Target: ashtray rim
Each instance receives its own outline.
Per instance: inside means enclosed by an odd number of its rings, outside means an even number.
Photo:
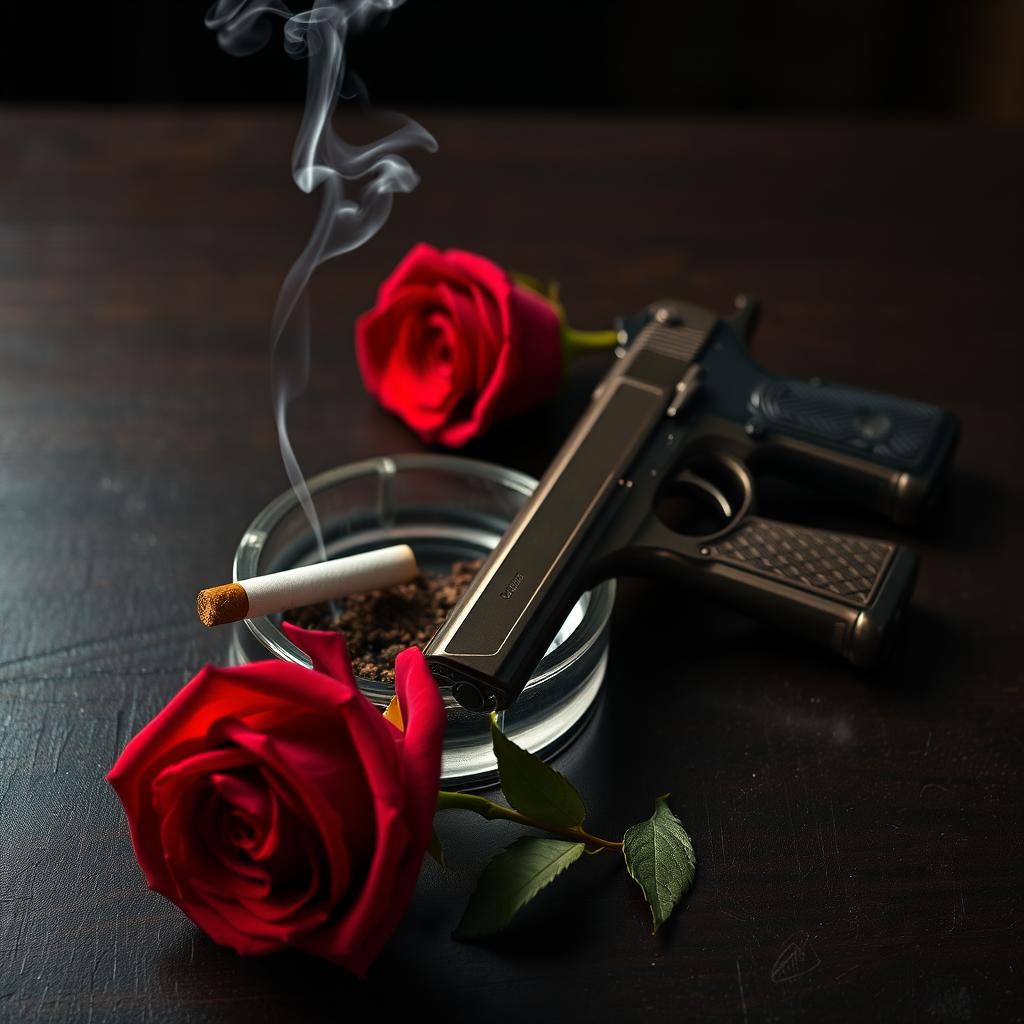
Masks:
[[[308,479],[307,486],[314,501],[318,493],[348,480],[373,474],[397,474],[403,470],[463,473],[520,492],[525,498],[531,495],[538,482],[527,474],[495,463],[453,455],[433,453],[403,453],[359,460],[329,469]],[[579,657],[603,636],[607,639],[606,629],[614,603],[615,581],[610,579],[597,584],[583,595],[586,599],[581,620],[567,637],[541,659],[525,688],[530,689],[570,668]],[[275,526],[299,504],[294,492],[289,488],[270,501],[252,520],[241,538],[233,560],[233,581],[258,575],[258,563],[264,543]],[[244,620],[244,625],[269,655],[312,669],[310,657],[287,638],[281,629],[267,616]],[[367,696],[384,705],[393,693],[393,687],[357,676],[360,687]],[[440,684],[447,705],[458,706],[450,694],[450,686]]]

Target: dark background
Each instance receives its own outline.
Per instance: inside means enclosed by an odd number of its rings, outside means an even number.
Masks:
[[[758,4],[729,0],[712,4],[659,0],[589,4],[527,0],[511,4],[461,0],[411,0],[351,43],[350,58],[378,103],[415,106],[623,109],[819,115],[922,114],[1020,121],[1024,116],[1024,5],[1014,0],[930,0],[830,3],[808,0]],[[226,58],[202,23],[207,4],[177,0],[149,0],[145,3],[6,5],[0,50],[0,100],[89,103],[216,103],[301,101],[305,66],[283,54],[279,28],[264,53],[245,59]]]

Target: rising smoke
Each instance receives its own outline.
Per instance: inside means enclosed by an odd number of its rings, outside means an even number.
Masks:
[[[363,245],[381,229],[390,215],[394,194],[412,192],[420,178],[399,151],[412,148],[436,151],[436,141],[422,126],[401,116],[399,127],[389,135],[363,146],[350,145],[335,130],[331,121],[346,77],[345,45],[349,32],[358,32],[378,15],[398,8],[404,0],[316,0],[311,9],[295,13],[281,0],[217,0],[206,16],[206,26],[216,32],[219,45],[230,54],[243,57],[264,47],[272,35],[274,17],[284,19],[284,46],[290,56],[309,59],[305,109],[291,158],[294,183],[306,194],[321,189],[320,213],[308,242],[285,277],[276,302],[271,325],[272,401],[282,457],[290,483],[316,535],[321,559],[326,557],[322,531],[306,484],[287,433],[287,406],[305,390],[309,375],[310,355],[307,286],[315,269],[325,261]]]

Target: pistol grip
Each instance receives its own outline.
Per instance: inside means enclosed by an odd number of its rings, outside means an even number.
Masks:
[[[871,506],[896,522],[907,526],[918,521],[934,501],[950,466],[959,431],[955,416],[929,404],[855,388],[767,376],[750,394],[748,432],[765,438],[767,450],[808,482],[827,486],[846,497]]]
[[[719,575],[740,603],[770,619],[827,646],[859,667],[873,667],[885,658],[912,592],[917,570],[917,556],[903,546],[879,540],[792,525],[751,516],[727,534],[702,546],[702,556],[712,563],[712,573]]]
[[[890,542],[810,528],[749,516],[728,530],[697,542],[696,549],[684,538],[658,523],[649,525],[642,542],[648,551],[685,556],[671,560],[689,581],[720,597],[728,604],[834,651],[859,667],[871,668],[885,659],[913,589],[918,559],[910,549]]]

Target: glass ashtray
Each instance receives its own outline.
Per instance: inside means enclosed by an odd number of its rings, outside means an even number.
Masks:
[[[410,544],[422,570],[447,572],[454,561],[481,558],[495,546],[514,516],[538,483],[527,475],[493,464],[449,455],[405,454],[356,462],[327,471],[307,481],[322,527],[328,557],[337,557],[398,543]],[[570,744],[586,723],[604,678],[608,643],[608,622],[614,598],[614,581],[603,582],[580,597],[515,704],[498,716],[502,730],[520,746],[548,759]],[[259,512],[241,539],[234,558],[233,579],[239,580],[319,561],[314,535],[294,493],[288,490]],[[483,788],[498,780],[487,715],[465,710],[452,698],[450,686],[440,685],[448,718],[442,762],[442,786],[451,789]],[[233,625],[232,661],[241,663],[275,657],[310,667],[310,659],[280,630],[280,615],[245,620]],[[393,685],[357,678],[363,693],[383,711],[394,694]]]

